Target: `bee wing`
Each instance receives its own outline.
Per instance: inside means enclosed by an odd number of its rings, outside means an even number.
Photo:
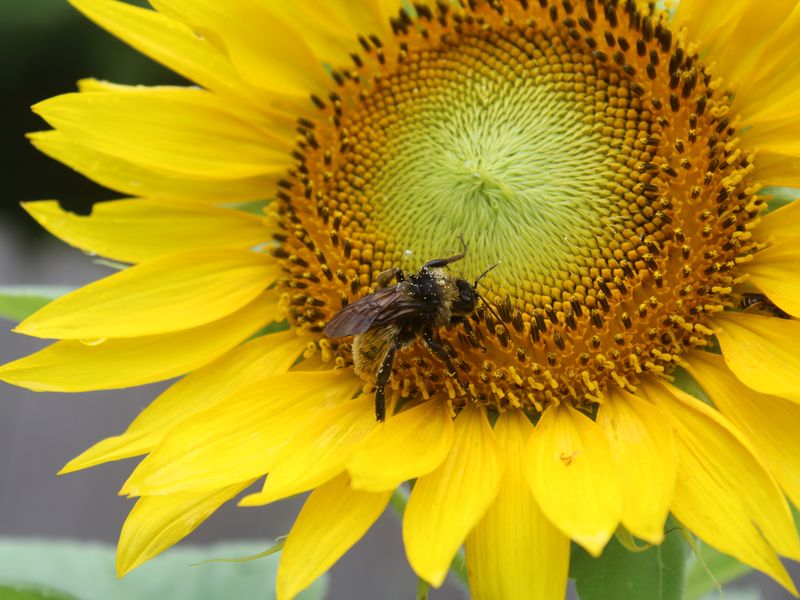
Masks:
[[[414,287],[412,283],[405,281],[397,285],[379,290],[360,299],[345,307],[331,319],[323,331],[326,335],[333,338],[363,333],[372,328],[394,324],[399,320],[437,312],[436,305],[424,302],[413,294]]]
[[[419,318],[434,314],[438,307],[415,298],[406,296],[399,296],[378,315],[372,323],[372,327],[377,327],[386,326],[408,318]]]
[[[363,333],[372,327],[379,316],[399,298],[405,297],[402,291],[398,290],[398,286],[392,286],[377,291],[357,300],[343,308],[340,312],[333,316],[323,331],[328,337],[335,338]]]

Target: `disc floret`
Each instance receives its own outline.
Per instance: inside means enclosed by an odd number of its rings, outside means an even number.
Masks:
[[[443,364],[418,345],[400,352],[391,382],[400,395],[423,398],[443,393],[457,406],[473,401],[500,409],[512,406],[538,411],[551,402],[599,403],[610,385],[634,391],[642,373],[669,375],[687,350],[709,344],[711,317],[725,306],[738,279],[737,266],[756,250],[747,233],[764,204],[750,180],[753,159],[738,148],[729,99],[712,85],[712,72],[668,28],[663,16],[640,13],[635,4],[550,2],[472,3],[462,9],[417,7],[415,15],[402,11],[393,23],[395,39],[361,38],[363,52],[353,56],[353,66],[332,71],[337,86],[325,100],[314,96],[320,118],[300,121],[296,168],[278,191],[285,234],[280,239],[292,323],[317,333],[342,306],[370,292],[378,274],[391,266],[411,269],[451,249],[462,234],[472,248],[463,265],[463,275],[472,277],[497,261],[503,264],[481,283],[495,310],[477,309],[466,322],[440,332],[463,386],[449,377]],[[350,345],[323,340],[327,353],[347,365],[351,360]]]

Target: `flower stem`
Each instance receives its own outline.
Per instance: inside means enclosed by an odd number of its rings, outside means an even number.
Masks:
[[[410,493],[404,484],[395,489],[390,500],[390,505],[398,516],[402,517],[409,498]]]
[[[417,588],[417,600],[429,600],[429,595],[430,585],[425,581],[419,577]]]

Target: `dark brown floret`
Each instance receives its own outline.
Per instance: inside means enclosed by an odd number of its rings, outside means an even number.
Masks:
[[[547,0],[471,1],[458,9],[446,1],[400,11],[391,22],[395,40],[360,36],[361,53],[351,55],[354,68],[333,68],[334,95],[310,98],[320,117],[298,121],[300,140],[294,154],[296,169],[277,185],[283,234],[274,253],[284,264],[289,318],[295,326],[318,332],[338,309],[371,291],[378,273],[403,262],[414,231],[424,231],[425,223],[392,223],[380,217],[392,208],[386,186],[409,186],[405,202],[415,202],[412,172],[393,179],[397,157],[391,153],[397,137],[419,135],[455,106],[468,111],[480,106],[481,96],[474,82],[487,81],[510,94],[531,78],[586,120],[602,149],[603,173],[599,185],[615,207],[614,217],[591,224],[596,243],[576,246],[570,263],[533,278],[524,269],[502,280],[498,274],[487,276],[483,290],[502,323],[485,309],[458,326],[441,332],[467,385],[454,385],[439,362],[413,346],[401,351],[392,382],[400,395],[448,394],[456,407],[473,400],[502,410],[513,403],[537,410],[556,400],[583,405],[600,401],[609,385],[634,390],[640,373],[669,374],[685,351],[709,343],[711,317],[730,303],[730,290],[738,282],[737,265],[755,250],[745,231],[764,206],[750,180],[753,160],[735,147],[735,117],[728,115],[728,100],[710,90],[711,72],[674,37],[663,15],[640,13],[635,2]],[[332,355],[345,364],[351,360],[349,345],[330,343]]]

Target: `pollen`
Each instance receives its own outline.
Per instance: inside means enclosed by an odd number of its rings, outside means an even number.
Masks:
[[[643,372],[668,377],[688,349],[709,345],[713,315],[731,304],[731,288],[741,280],[736,268],[758,250],[748,233],[766,202],[751,179],[754,158],[737,147],[735,115],[729,113],[730,97],[703,62],[668,28],[663,16],[641,13],[636,2],[515,1],[469,2],[456,9],[447,2],[400,12],[392,21],[393,39],[365,36],[350,65],[333,65],[330,95],[311,98],[319,117],[299,120],[295,165],[277,191],[281,227],[276,254],[282,260],[289,321],[321,345],[323,359],[351,366],[353,353],[348,341],[325,340],[321,332],[327,321],[345,305],[373,291],[378,274],[392,267],[414,272],[425,261],[454,253],[461,235],[470,247],[465,260],[451,266],[457,276],[472,279],[495,263],[501,263],[478,284],[484,303],[466,320],[438,332],[456,368],[455,376],[419,342],[399,351],[390,383],[399,395],[423,400],[436,394],[449,399],[456,410],[470,401],[500,410],[521,406],[535,412],[554,402],[588,407],[602,401],[611,386],[634,391]]]

